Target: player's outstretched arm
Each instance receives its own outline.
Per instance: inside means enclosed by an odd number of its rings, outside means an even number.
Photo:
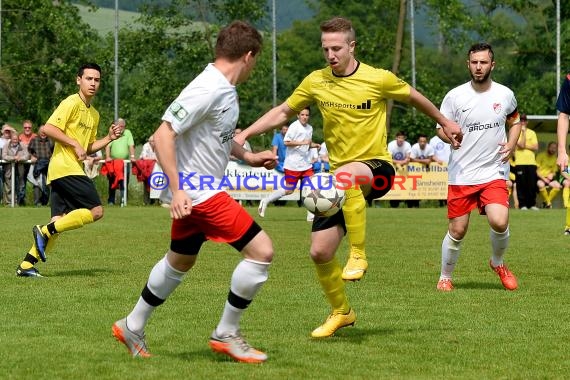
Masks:
[[[569,118],[570,115],[560,111],[558,118],[557,127],[558,151],[557,163],[563,172],[567,169],[568,165],[567,142],[567,136],[569,128],[570,123]]]

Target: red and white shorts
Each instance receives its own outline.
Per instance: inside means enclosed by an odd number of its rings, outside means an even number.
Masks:
[[[252,225],[254,221],[247,211],[225,192],[220,192],[207,200],[197,205],[192,207],[191,213],[187,218],[173,220],[171,230],[171,239],[174,241],[183,241],[197,235],[202,235],[208,240],[219,242],[232,243],[242,238]]]
[[[292,188],[297,185],[298,181],[300,181],[304,178],[313,176],[314,172],[312,168],[312,167],[308,169],[303,171],[295,171],[287,169],[284,169],[284,171],[285,181],[288,186]]]
[[[485,215],[485,206],[489,204],[499,204],[509,208],[508,193],[505,179],[498,179],[487,183],[475,185],[448,185],[448,195],[447,199],[448,205],[448,217],[449,219],[461,216],[467,214],[476,207],[479,209],[480,215]]]

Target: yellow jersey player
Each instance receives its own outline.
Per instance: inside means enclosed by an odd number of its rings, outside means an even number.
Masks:
[[[101,67],[94,63],[88,63],[81,66],[77,72],[76,81],[79,91],[63,100],[43,127],[44,133],[56,143],[48,168],[47,183],[51,188],[51,221],[45,225],[37,225],[32,228],[34,243],[15,273],[20,277],[43,277],[34,266],[39,260],[46,262],[46,254],[52,247],[60,233],[78,228],[102,218],[103,210],[100,199],[93,182],[85,175],[82,162],[88,155],[100,150],[112,141],[120,137],[122,133],[121,127],[112,125],[107,135],[101,139],[96,140],[99,117],[99,113],[90,103],[99,89],[101,77]]]
[[[237,137],[236,141],[241,144],[249,136],[265,132],[282,125],[294,115],[312,104],[316,104],[322,114],[324,138],[329,154],[330,166],[340,184],[346,190],[346,202],[342,211],[329,218],[317,217],[313,220],[310,254],[316,268],[318,279],[332,308],[332,313],[323,325],[312,331],[312,337],[329,337],[339,328],[354,324],[355,314],[348,303],[343,280],[360,280],[368,268],[365,250],[366,218],[366,199],[378,199],[390,190],[394,174],[394,168],[387,147],[386,122],[387,99],[393,99],[410,104],[441,124],[454,145],[458,147],[461,133],[459,126],[454,122],[445,118],[431,102],[416,90],[387,70],[377,69],[355,59],[356,36],[350,20],[339,16],[321,23],[321,45],[328,67],[314,71],[308,75],[285,102],[269,111]],[[346,230],[350,244],[350,255],[343,271],[334,255]]]

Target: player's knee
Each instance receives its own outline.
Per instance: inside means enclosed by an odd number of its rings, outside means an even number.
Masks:
[[[93,217],[93,220],[96,221],[102,218],[104,214],[104,211],[102,206],[98,206],[90,210]]]

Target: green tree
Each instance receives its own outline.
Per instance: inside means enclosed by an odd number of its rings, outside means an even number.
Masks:
[[[59,2],[50,0],[2,0],[2,54],[0,70],[0,105],[0,119],[23,118],[31,119],[36,125],[45,121],[63,97],[76,91],[75,75],[78,67],[83,62],[100,60],[102,51],[99,36],[80,19],[77,8],[64,1]]]

